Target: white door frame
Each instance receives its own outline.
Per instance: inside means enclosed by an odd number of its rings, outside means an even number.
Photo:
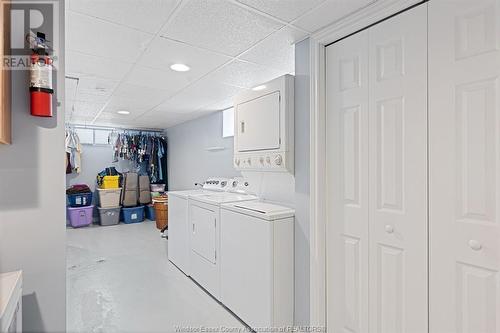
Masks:
[[[325,76],[326,71],[325,64],[326,57],[325,48],[329,44],[365,28],[402,11],[425,1],[419,0],[379,0],[313,34],[310,39],[310,76],[311,80],[310,105],[310,203],[310,326],[326,327],[326,217],[326,209],[328,201],[326,194],[326,114],[325,91],[326,87]]]

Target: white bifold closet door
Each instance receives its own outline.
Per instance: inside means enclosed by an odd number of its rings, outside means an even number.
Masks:
[[[327,226],[327,322],[328,332],[409,332],[422,333],[428,330],[427,269],[427,249],[428,245],[427,222],[427,5],[421,5],[332,45],[327,48],[327,174],[329,207]]]
[[[369,187],[368,168],[369,150],[368,69],[368,31],[363,31],[328,47],[326,63],[327,73],[326,77],[327,95],[327,196],[329,200],[327,228],[327,322],[328,332],[368,332],[369,254]]]
[[[430,240],[430,333],[491,333],[500,332],[500,103],[500,0],[449,1],[434,0],[429,2],[429,112]]]

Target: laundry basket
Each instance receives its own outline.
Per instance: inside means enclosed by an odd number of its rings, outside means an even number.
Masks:
[[[155,209],[156,225],[157,229],[162,230],[162,231],[168,228],[168,197],[167,195],[163,195],[153,199],[154,209]]]

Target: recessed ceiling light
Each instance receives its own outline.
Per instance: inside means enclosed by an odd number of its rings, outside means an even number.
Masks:
[[[116,112],[119,114],[124,115],[129,115],[130,113],[130,112],[125,110],[121,110]]]
[[[254,91],[258,91],[262,90],[266,88],[266,85],[261,85],[257,86],[251,89]]]
[[[181,72],[185,72],[190,70],[190,67],[184,64],[177,63],[170,66],[171,69],[175,71]]]

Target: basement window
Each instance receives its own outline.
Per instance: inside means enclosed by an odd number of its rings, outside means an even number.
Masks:
[[[94,133],[93,129],[80,128],[76,128],[75,131],[79,138],[81,144],[87,144],[91,145],[94,144]]]

